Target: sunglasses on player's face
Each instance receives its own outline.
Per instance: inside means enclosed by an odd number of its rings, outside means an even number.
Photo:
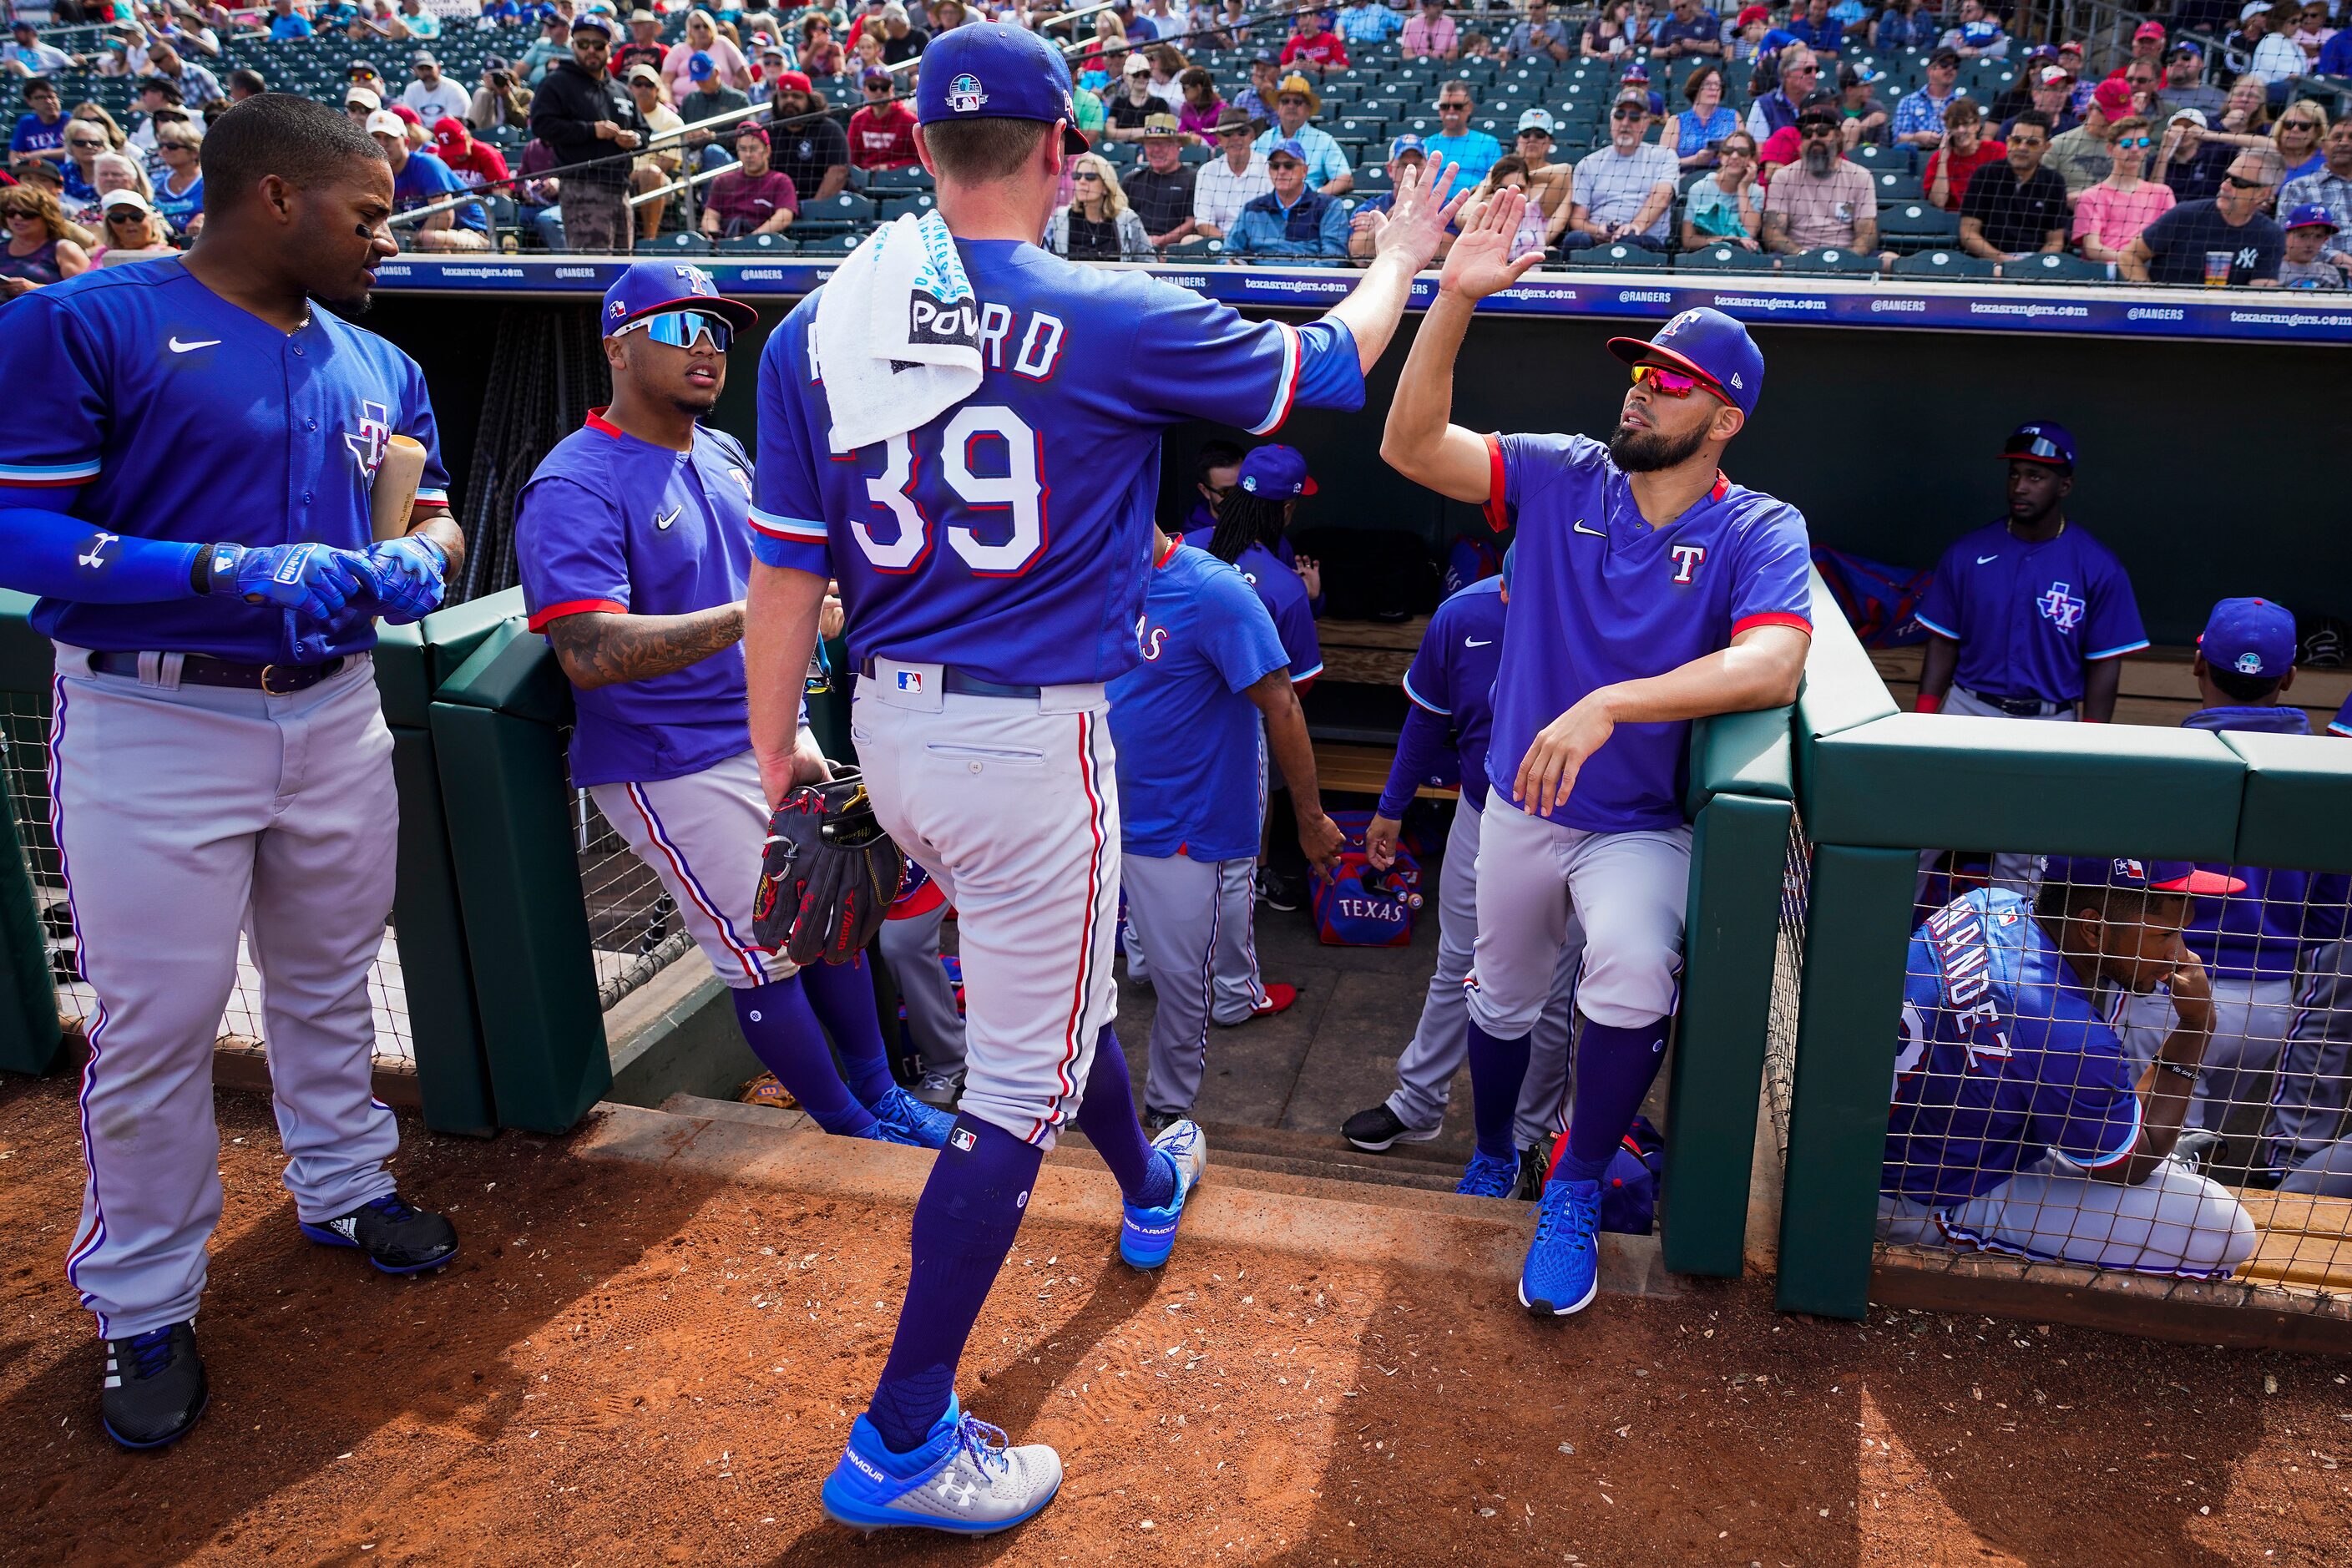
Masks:
[[[690,348],[706,333],[715,353],[726,353],[731,345],[733,328],[724,318],[701,310],[682,310],[661,312],[626,324],[613,335],[617,336],[642,330],[655,342],[679,348]]]
[[[1717,392],[1712,384],[1698,377],[1655,363],[1644,363],[1632,366],[1632,382],[1636,386],[1647,386],[1663,395],[1679,400],[1688,397],[1695,391]]]

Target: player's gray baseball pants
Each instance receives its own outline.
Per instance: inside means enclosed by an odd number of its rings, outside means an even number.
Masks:
[[[1991,1190],[1962,1204],[1939,1209],[1889,1194],[1881,1194],[1877,1234],[1885,1241],[1959,1246],[2036,1258],[2060,1258],[2113,1268],[2202,1278],[2226,1274],[2252,1254],[2259,1239],[2252,1219],[2228,1190],[2168,1156],[2137,1186],[2099,1180],[2055,1156],[2047,1156]]]
[[[1254,859],[1201,862],[1183,855],[1152,858],[1125,853],[1120,861],[1131,935],[1152,978],[1156,1008],[1150,1037],[1145,1106],[1148,1110],[1182,1112],[1192,1109],[1202,1080],[1224,914],[1221,886],[1227,867],[1254,867]]]
[[[1437,879],[1438,955],[1417,1029],[1397,1063],[1399,1088],[1386,1100],[1389,1110],[1411,1130],[1432,1133],[1441,1126],[1454,1079],[1466,1057],[1468,1005],[1464,989],[1477,929],[1476,892],[1481,814],[1465,795],[1457,805]],[[1554,973],[1551,991],[1533,1031],[1530,1059],[1515,1118],[1515,1141],[1522,1148],[1549,1141],[1565,1123],[1573,1003],[1584,942],[1571,915]]]
[[[2352,1097],[2352,941],[2316,945],[2305,955],[2295,994],[2295,1005],[2268,1123],[2268,1163],[2274,1168],[2286,1169],[2305,1163],[2343,1134],[2347,1097]],[[2352,1162],[2347,1162],[2344,1173],[2352,1175]]]
[[[1254,942],[1255,858],[1239,858],[1219,862],[1218,895],[1220,909],[1214,963],[1214,991],[1211,1015],[1218,1025],[1232,1026],[1243,1023],[1269,1003],[1257,965]],[[1258,821],[1265,824],[1268,804],[1268,753],[1262,716],[1258,725]]]
[[[1049,687],[1034,699],[947,694],[940,666],[876,658],[874,677],[857,683],[851,727],[879,823],[929,873],[959,912],[960,947],[966,982],[967,1078],[960,1110],[1048,1150],[1079,1101],[1099,1031],[1116,1016],[1114,947],[1120,867],[1119,820],[1107,698],[1100,684]]]
[[[2258,1128],[2272,1097],[2272,1084],[2294,1017],[2294,984],[2291,979],[2216,976],[2210,981],[2215,1019],[2185,1124],[2221,1132],[2228,1122],[2242,1132],[2250,1121]],[[2143,1071],[2178,1024],[2168,989],[2125,998],[2120,1016],[2127,1056]]]
[[[67,1273],[105,1337],[128,1337],[194,1317],[206,1276],[206,1245],[223,1207],[210,1071],[223,1013],[234,988],[239,930],[262,976],[264,1034],[289,1191],[299,1220],[321,1225],[394,1189],[384,1163],[398,1144],[394,1115],[370,1093],[375,1034],[368,976],[383,943],[394,893],[398,803],[370,658],[359,656],[331,678],[294,695],[178,685],[177,658],[151,658],[142,677],[90,674],[85,650],[58,645],[50,764],[53,814],[83,974],[99,998],[79,1099],[87,1185]]]
[[[2041,855],[2040,851],[1995,850],[1990,858],[1990,884],[1996,889],[2018,892],[2032,900],[2037,894],[2041,880]],[[2010,714],[1956,684],[1948,689],[1939,711],[1948,714],[2017,719],[2021,716]],[[2025,721],[2074,721],[2080,714],[2077,704]],[[1922,889],[1942,848],[1923,849],[1919,879]]]
[[[798,970],[789,960],[757,946],[751,915],[760,877],[769,814],[753,752],[747,751],[695,773],[663,781],[596,784],[588,793],[635,855],[656,872],[678,909],[682,921],[722,984],[733,988],[751,988],[789,977]]]
[[[1521,811],[1497,790],[1490,792],[1481,825],[1472,974],[1465,985],[1469,1016],[1497,1039],[1530,1035],[1544,1013],[1572,921],[1586,935],[1576,993],[1577,1007],[1589,1020],[1613,1027],[1637,1027],[1672,1013],[1675,1005],[1687,891],[1690,827],[1602,834],[1570,828]]]
[[[948,1076],[964,1068],[966,1058],[966,1025],[955,1004],[954,988],[940,961],[940,935],[948,906],[943,900],[923,914],[885,921],[877,940],[907,1011],[908,1026],[926,1071]]]

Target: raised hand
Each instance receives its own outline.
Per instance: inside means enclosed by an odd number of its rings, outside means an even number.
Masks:
[[[1427,268],[1444,241],[1448,228],[1470,196],[1468,189],[1454,195],[1457,166],[1450,163],[1426,180],[1422,170],[1407,167],[1399,176],[1391,206],[1386,215],[1373,214],[1374,251],[1376,258],[1400,255],[1410,261],[1415,272]]]
[[[1440,290],[1475,302],[1516,283],[1543,258],[1541,251],[1531,251],[1513,261],[1510,252],[1526,207],[1527,196],[1517,190],[1507,189],[1495,193],[1474,219],[1458,235],[1444,264],[1440,281]]]

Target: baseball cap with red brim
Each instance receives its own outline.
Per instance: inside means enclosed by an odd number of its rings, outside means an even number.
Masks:
[[[1610,339],[1606,346],[1614,356],[1630,365],[1649,362],[1667,364],[1697,377],[1710,393],[1751,416],[1760,394],[1765,361],[1743,324],[1712,308],[1696,308],[1675,315],[1649,341],[1624,337]]]
[[[2044,857],[2043,881],[2062,883],[2071,887],[2111,887],[2136,890],[2207,896],[2221,896],[2243,892],[2248,885],[2242,879],[2226,874],[2201,869],[2191,861],[2096,857]]]
[[[2035,421],[2020,426],[2005,439],[2000,455],[2004,460],[2039,462],[2071,469],[2076,463],[2076,449],[2073,436],[2062,426],[2053,421]]]
[[[747,330],[757,321],[757,312],[750,304],[720,296],[709,272],[692,265],[663,261],[641,260],[633,263],[606,292],[600,319],[604,334],[609,337],[635,321],[676,310],[705,310],[720,317],[738,331]]]

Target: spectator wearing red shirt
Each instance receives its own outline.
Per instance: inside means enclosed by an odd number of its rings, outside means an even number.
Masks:
[[[453,117],[442,117],[433,124],[434,150],[461,183],[469,188],[486,184],[504,185],[511,174],[500,150],[473,137],[464,121]]]
[[[866,103],[850,116],[847,131],[853,165],[865,170],[894,169],[910,166],[918,162],[912,135],[917,117],[894,96],[894,80],[889,72],[877,69],[866,72],[861,82]]]
[[[1324,30],[1319,14],[1306,10],[1298,16],[1295,30],[1285,45],[1279,63],[1286,68],[1303,63],[1314,68],[1318,74],[1335,68],[1347,68],[1350,64],[1342,40],[1337,33]]]
[[[791,177],[772,166],[770,139],[764,128],[747,124],[738,130],[733,144],[740,168],[717,176],[710,184],[701,219],[702,233],[713,240],[745,235],[782,233],[797,215],[798,195]]]
[[[1959,97],[1945,111],[1946,140],[1928,161],[1926,175],[1929,204],[1944,210],[1958,212],[1965,196],[1971,178],[1979,167],[2006,159],[2006,144],[1982,137],[1982,113],[1973,101]]]

